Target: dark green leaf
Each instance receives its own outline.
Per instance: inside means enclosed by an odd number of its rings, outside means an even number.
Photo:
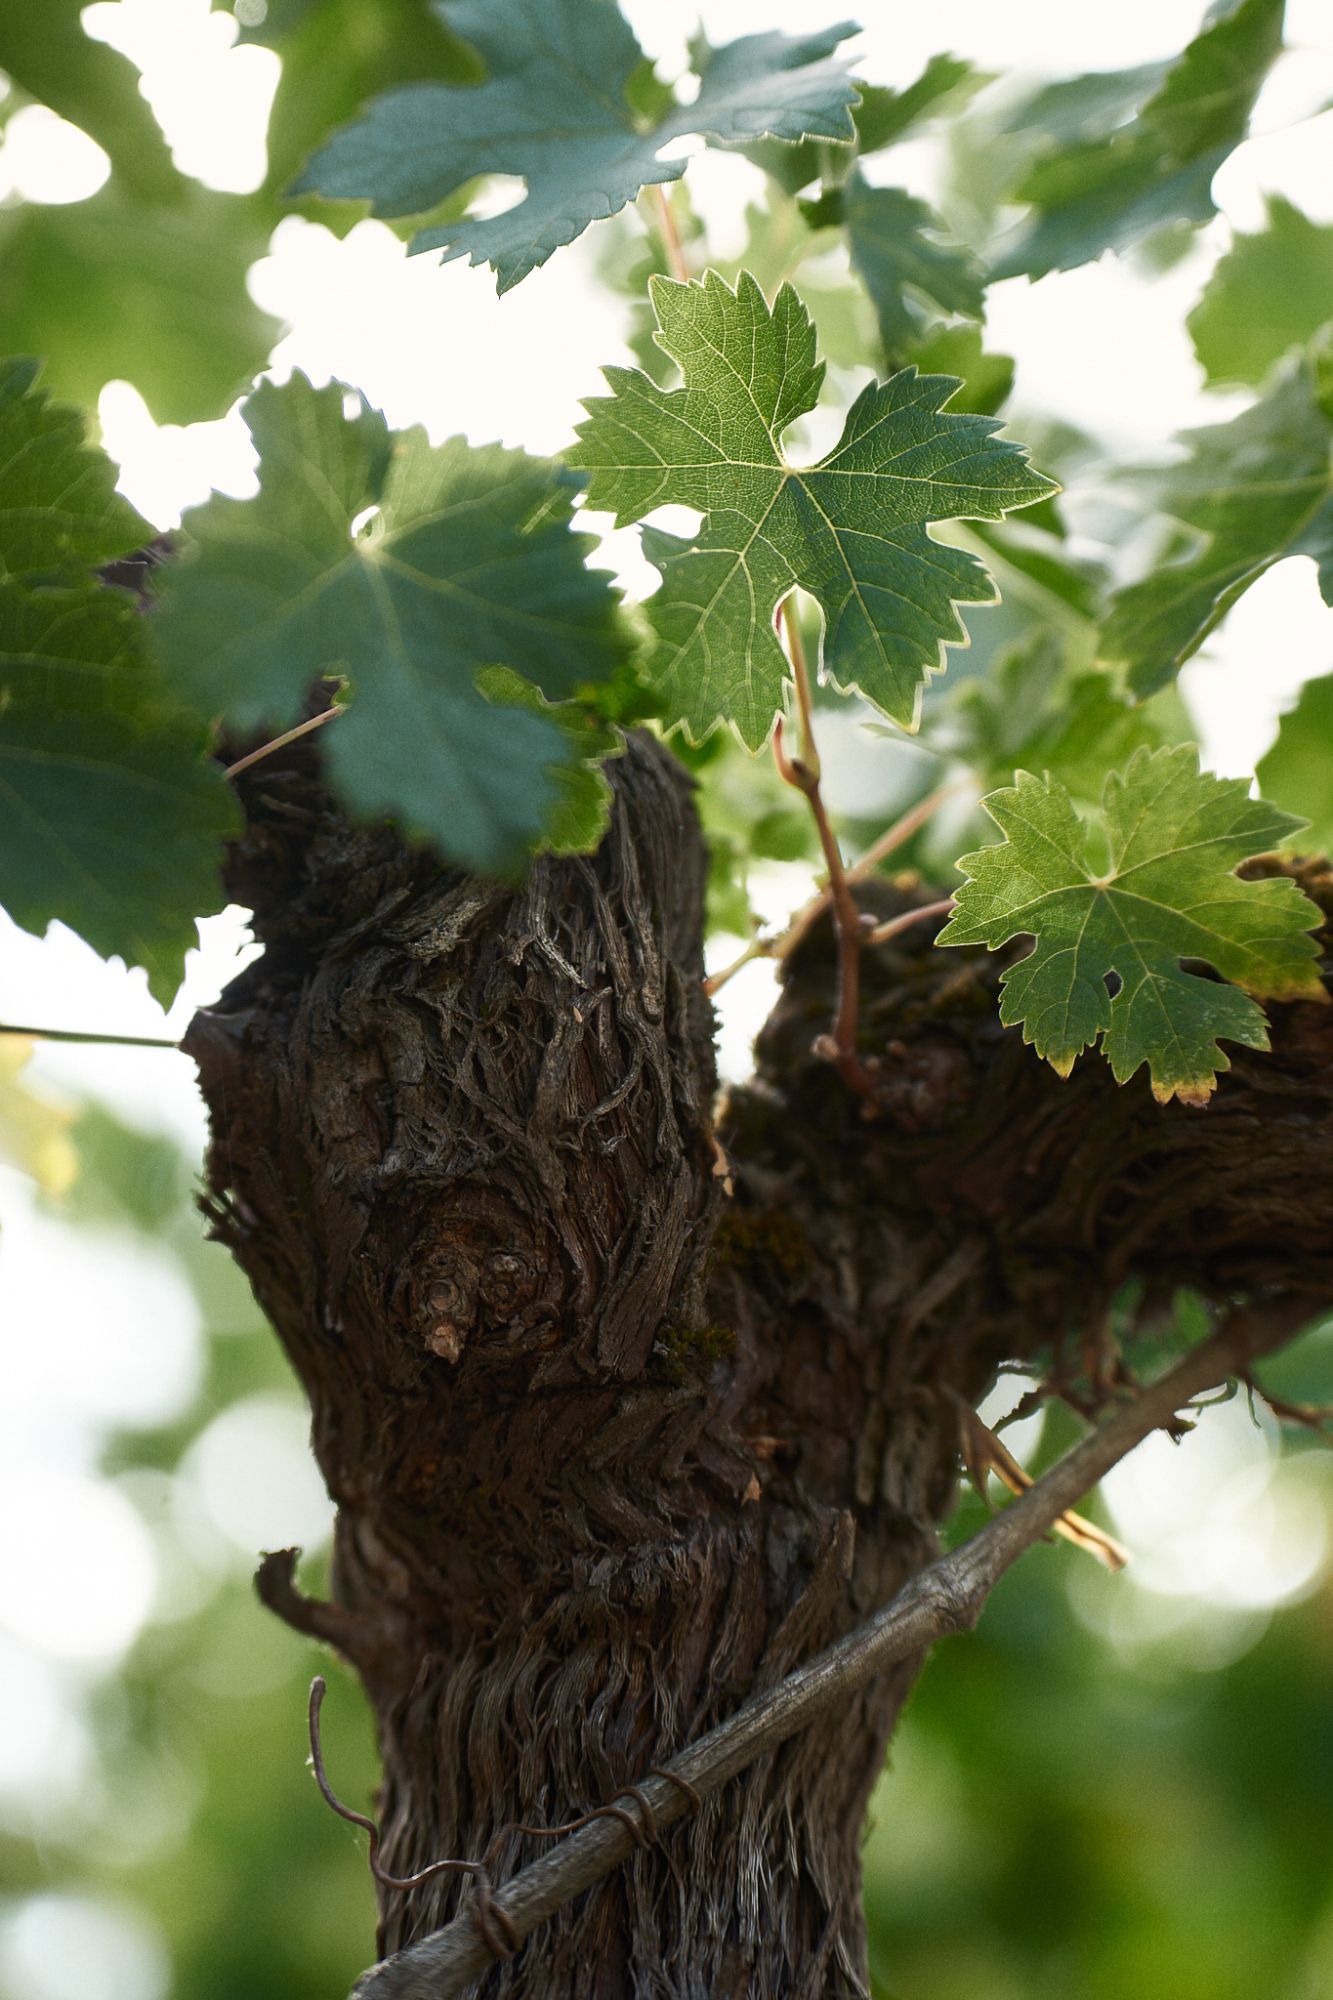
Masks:
[[[782,433],[816,404],[823,377],[809,317],[788,285],[769,307],[751,276],[742,274],[735,293],[712,272],[701,285],[653,281],[661,344],[681,365],[685,387],[665,392],[636,370],[607,369],[612,396],[592,401],[569,462],[590,473],[589,505],[612,510],[622,525],[671,502],[700,509],[707,517],[697,542],[645,536],[645,551],[664,571],[663,585],[647,607],[657,635],[647,671],[666,694],[669,717],[696,738],[729,719],[752,748],[766,740],[783,700],[788,666],[772,626],[776,607],[797,584],[817,599],[825,615],[823,674],[841,688],[857,687],[896,722],[912,726],[926,676],[941,667],[944,644],[964,637],[955,605],[992,600],[994,587],[974,556],[930,539],[926,522],[961,517],[997,517],[1054,490],[989,418],[942,411],[957,383],[907,369],[858,397],[835,450],[814,467],[795,468],[782,456]]]
[[[840,222],[846,227],[851,260],[865,284],[875,308],[886,358],[893,367],[911,357],[922,336],[943,315],[980,319],[984,311],[984,273],[970,251],[949,239],[943,222],[926,203],[900,189],[872,187],[855,171],[843,187],[806,206],[805,214],[813,227]]]
[[[40,934],[53,919],[63,920],[101,954],[117,954],[148,971],[150,991],[167,1006],[179,987],[185,950],[195,942],[194,917],[219,908],[223,900],[217,867],[222,841],[235,827],[234,806],[217,770],[202,762],[203,731],[144,731],[114,715],[72,717],[25,708],[8,708],[0,718],[0,900],[17,923]]]
[[[1318,561],[1325,600],[1333,603],[1333,430],[1329,414],[1333,394],[1317,360],[1303,357],[1286,367],[1263,399],[1230,422],[1189,432],[1189,458],[1158,476],[1155,492],[1163,512],[1196,532],[1199,546],[1186,560],[1167,563],[1114,597],[1102,637],[1105,658],[1126,664],[1130,688],[1143,695],[1163,686],[1202,642],[1246,588],[1283,556],[1306,554]]]
[[[1187,322],[1199,360],[1211,383],[1259,383],[1272,365],[1294,345],[1305,343],[1333,316],[1333,226],[1315,225],[1281,195],[1268,198],[1267,228],[1253,235],[1238,234],[1228,254],[1222,258]]]
[[[626,95],[645,58],[614,0],[455,0],[444,16],[450,27],[476,47],[487,67],[487,81],[470,87],[420,83],[379,98],[360,122],[339,134],[317,154],[295,189],[337,198],[369,199],[376,215],[423,214],[478,174],[520,175],[527,183],[525,198],[500,215],[427,228],[412,246],[492,264],[504,292],[596,220],[613,214],[645,187],[678,179],[686,163],[657,157],[668,141],[694,132],[730,145],[768,133],[795,141],[807,134],[850,141],[856,92],[834,51],[852,30],[847,23],[805,37],[753,34],[709,53],[695,101],[677,105],[651,129],[643,130]]]
[[[480,669],[506,665],[556,701],[609,674],[625,652],[606,578],[584,567],[590,539],[570,532],[571,485],[548,464],[496,446],[473,449],[459,438],[433,450],[419,430],[390,441],[380,418],[362,409],[348,420],[340,385],[316,391],[299,375],[284,387],[261,386],[245,409],[260,455],[260,496],[244,503],[217,496],[188,519],[195,554],[171,570],[154,633],[175,682],[189,688],[204,712],[222,711],[241,729],[293,722],[311,682],[322,674],[345,675],[353,689],[348,711],[325,736],[325,757],[333,782],[355,811],[386,814],[467,866],[509,873],[548,831],[560,794],[551,770],[572,762],[566,733],[550,714],[509,710],[502,717],[476,686]]]
[[[167,1005],[179,984],[186,949],[195,942],[194,918],[221,906],[218,862],[222,838],[235,827],[235,808],[217,767],[204,763],[204,731],[170,712],[142,657],[143,619],[128,596],[92,582],[31,591],[13,581],[0,584],[0,901],[18,923],[40,934],[54,918],[65,922],[102,954],[117,954],[147,969],[151,991]]]
[[[282,69],[268,128],[269,186],[282,189],[291,181],[315,147],[374,95],[397,85],[426,81],[469,82],[479,80],[483,68],[472,50],[453,32],[431,0],[317,0],[271,0],[262,23],[242,28],[242,40],[261,42],[281,56]]]
[[[900,92],[883,86],[862,85],[860,103],[855,107],[856,151],[861,156],[885,149],[936,114],[982,81],[968,62],[944,53],[931,58],[920,76]],[[794,144],[767,139],[742,148],[746,156],[768,173],[788,194],[796,194],[833,169],[835,179],[841,177],[838,166],[849,158],[846,147],[833,148],[810,141]]]
[[[1105,869],[1089,860],[1089,835],[1062,784],[1020,772],[1014,785],[984,802],[1006,840],[963,857],[957,865],[967,878],[939,944],[1000,946],[1017,936],[1032,935],[1034,949],[1004,974],[1001,1014],[1062,1076],[1097,1038],[1118,1082],[1125,1082],[1146,1062],[1157,1100],[1205,1103],[1227,1063],[1218,1038],[1266,1049],[1267,1025],[1253,998],[1323,997],[1313,937],[1321,913],[1287,877],[1242,882],[1234,872],[1241,862],[1281,841],[1299,822],[1248,794],[1248,782],[1201,775],[1194,745],[1135,754],[1124,773],[1109,775],[1101,808],[1110,858]],[[1183,968],[1182,959],[1201,959],[1235,985],[1222,984]]]

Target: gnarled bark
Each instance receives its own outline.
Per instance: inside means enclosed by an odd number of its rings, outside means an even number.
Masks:
[[[265,953],[190,1030],[213,1120],[210,1211],[277,1328],[311,1399],[315,1450],[339,1510],[332,1605],[319,1621],[365,1676],[384,1754],[385,1866],[403,1875],[444,1854],[478,1856],[508,1820],[553,1823],[594,1807],[893,1594],[929,1557],[952,1490],[957,1425],[949,1392],[975,1397],[997,1364],[1078,1330],[1127,1276],[1227,1292],[1280,1284],[1279,1241],[1308,1247],[1300,1288],[1333,1287],[1333,1009],[1281,1008],[1281,1057],[1244,1057],[1209,1113],[1155,1107],[1144,1087],[1117,1092],[1098,1064],[1063,1085],[996,1025],[989,959],[930,953],[921,938],[877,952],[867,970],[867,1045],[889,1058],[875,1121],[808,1050],[828,1016],[830,946],[816,934],[794,960],[751,1087],[732,1095],[720,1122],[737,1188],[726,1200],[717,1173],[710,1020],[699,982],[704,852],[682,774],[660,747],[640,739],[616,766],[613,826],[596,857],[539,862],[521,889],[479,884],[342,819],[322,792],[309,745],[258,766],[241,781],[249,825],[232,858],[231,893],[254,908]],[[915,1662],[765,1760],[494,1969],[486,1995],[812,1999],[865,1992],[858,1853],[864,1805]],[[380,1947],[392,1951],[443,1921],[461,1893],[449,1877],[383,1899]],[[535,1851],[527,1836],[509,1836],[500,1872]]]

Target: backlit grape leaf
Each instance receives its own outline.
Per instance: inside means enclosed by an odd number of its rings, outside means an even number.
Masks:
[[[1310,824],[1298,843],[1305,852],[1333,856],[1333,673],[1306,682],[1294,707],[1282,717],[1276,741],[1256,767],[1262,790],[1303,816]]]
[[[479,669],[505,665],[556,702],[609,675],[625,652],[609,582],[584,564],[591,539],[569,531],[573,483],[547,463],[494,445],[475,449],[458,437],[434,449],[419,430],[390,439],[381,418],[360,406],[347,418],[340,384],[316,391],[299,375],[282,388],[264,384],[244,407],[259,453],[260,495],[245,503],[217,495],[186,519],[194,550],[164,577],[165,599],[153,622],[155,643],[174,680],[189,689],[204,712],[222,712],[237,729],[281,728],[295,721],[310,683],[323,674],[346,677],[351,691],[346,713],[324,735],[323,754],[333,784],[354,811],[391,814],[406,832],[430,839],[445,855],[478,869],[512,873],[546,832],[560,792],[552,769],[573,762],[566,733],[549,714],[493,707],[476,685]]]
[[[1132,120],[1117,129],[1087,137],[1070,134],[1070,143],[1037,159],[1013,194],[1035,211],[995,265],[996,278],[1070,269],[1111,249],[1121,249],[1161,225],[1174,222],[1203,223],[1216,212],[1210,188],[1217,169],[1244,136],[1259,88],[1281,48],[1284,0],[1214,0],[1199,34],[1158,82],[1150,65],[1143,74],[1151,89]],[[1113,88],[1102,111],[1114,116],[1128,72],[1115,72],[1106,80]]]
[[[145,203],[170,200],[181,182],[158,122],[140,90],[138,72],[126,55],[87,34],[80,25],[85,0],[6,0],[0,11],[0,69],[21,88],[91,137],[105,150],[122,185]]]
[[[1186,320],[1200,361],[1211,383],[1259,383],[1272,365],[1293,346],[1308,341],[1333,315],[1333,227],[1314,224],[1282,196],[1269,196],[1266,228],[1252,235],[1238,234],[1229,252],[1220,260],[1200,300]]]
[[[424,82],[389,92],[317,153],[293,191],[369,201],[376,216],[422,214],[480,173],[517,175],[527,182],[524,198],[501,214],[427,228],[414,239],[412,248],[492,264],[503,293],[595,221],[613,214],[649,185],[677,180],[686,169],[683,159],[659,159],[663,146],[692,133],[732,145],[767,134],[795,141],[807,135],[850,142],[856,89],[835,50],[854,30],[849,22],[796,38],[774,32],[749,35],[709,53],[694,101],[669,105],[655,123],[644,121],[628,94],[645,65],[644,55],[614,0],[453,0],[443,15],[448,27],[474,46],[487,68],[486,82],[467,87]]]
[[[884,352],[891,367],[908,359],[919,340],[941,317],[981,318],[984,311],[984,273],[968,248],[949,239],[944,223],[925,202],[899,188],[871,187],[859,173],[853,172],[844,185],[805,205],[804,212],[812,227],[844,224],[852,263],[864,282],[876,310]]]
[[[999,946],[1026,933],[1036,939],[1032,951],[1004,974],[1001,1014],[1062,1076],[1097,1038],[1118,1082],[1124,1083],[1146,1063],[1155,1098],[1204,1104],[1229,1063],[1218,1040],[1266,1049],[1268,1028],[1256,999],[1324,998],[1312,936],[1321,914],[1288,878],[1241,881],[1236,866],[1284,839],[1300,822],[1248,794],[1248,783],[1201,774],[1194,745],[1136,753],[1124,772],[1108,776],[1101,809],[1108,859],[1091,859],[1089,832],[1062,784],[1026,773],[984,802],[1006,839],[964,856],[957,865],[967,878],[939,944]],[[1201,960],[1222,975],[1223,984],[1186,968],[1182,960]]]
[[[152,539],[153,531],[114,489],[118,471],[106,455],[85,445],[83,418],[77,410],[51,401],[44,388],[36,386],[40,365],[35,359],[0,359],[0,577],[30,574],[54,576],[72,568],[88,568],[127,553]]]
[[[54,392],[93,406],[104,383],[121,377],[135,384],[159,422],[181,423],[219,418],[263,366],[281,325],[252,301],[244,284],[248,268],[267,253],[273,218],[260,198],[220,193],[181,178],[177,197],[148,205],[113,179],[88,200],[60,205],[23,204],[0,210],[0,347],[11,352],[39,351],[45,356],[45,378]]]
[[[1333,377],[1319,356],[1301,356],[1285,367],[1262,400],[1230,421],[1186,433],[1190,456],[1157,476],[1151,489],[1163,513],[1197,533],[1199,545],[1185,560],[1166,563],[1115,596],[1101,637],[1104,658],[1125,664],[1132,691],[1143,695],[1163,686],[1199,646],[1246,588],[1283,556],[1306,554],[1317,560],[1324,601],[1333,602]]]
[[[706,516],[697,541],[645,537],[645,550],[663,571],[663,585],[646,606],[657,636],[645,670],[665,696],[668,717],[696,739],[728,719],[752,748],[763,743],[782,704],[788,667],[772,625],[777,604],[798,584],[818,601],[824,614],[823,674],[841,688],[857,687],[896,722],[914,727],[922,684],[943,662],[943,645],[966,637],[955,605],[993,600],[992,582],[975,556],[930,539],[925,523],[959,517],[997,517],[1055,490],[990,418],[943,411],[956,381],[907,369],[858,396],[835,451],[811,468],[791,466],[781,454],[784,429],[816,405],[823,377],[809,317],[789,285],[769,307],[750,275],[742,274],[734,292],[713,272],[700,284],[652,281],[661,344],[682,368],[684,387],[664,391],[637,370],[607,369],[612,396],[591,400],[569,463],[589,473],[589,504],[630,523],[671,502],[698,509]]]
[[[931,57],[919,77],[900,91],[885,87],[860,84],[860,102],[853,110],[856,154],[862,156],[887,148],[985,82],[968,61],[946,54]],[[743,146],[744,155],[762,168],[790,195],[798,192],[823,176],[829,163],[827,146],[808,140],[795,145],[770,139]]]

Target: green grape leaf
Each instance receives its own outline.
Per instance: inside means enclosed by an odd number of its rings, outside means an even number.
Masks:
[[[998,128],[1007,135],[1019,136],[1045,150],[1109,136],[1134,117],[1140,107],[1154,95],[1170,70],[1169,62],[1157,61],[1121,70],[1091,72],[1046,84],[1014,105]]]
[[[139,75],[127,56],[86,34],[80,23],[84,0],[6,0],[0,11],[0,69],[22,89],[90,136],[104,149],[123,185],[145,203],[170,200],[182,184],[158,123],[139,88]]]
[[[43,352],[47,379],[55,393],[92,405],[106,381],[123,377],[138,387],[158,422],[182,423],[221,416],[263,365],[281,326],[247,295],[246,270],[267,253],[272,220],[263,199],[218,193],[182,179],[178,199],[148,205],[113,179],[87,201],[49,206],[22,204],[0,212],[0,349]]]
[[[1063,545],[1064,527],[1052,503],[1045,503],[1019,522],[977,524],[972,531],[997,569],[1002,598],[1011,605],[1018,599],[1044,620],[1050,617],[1053,599],[1070,608],[1086,621],[1095,622],[1104,601],[1107,577],[1104,566],[1094,559],[1070,555]],[[1036,515],[1049,512],[1051,519],[1038,522]]]
[[[1007,402],[1014,385],[1014,362],[1011,356],[985,351],[981,330],[972,326],[940,326],[915,345],[912,359],[922,374],[946,374],[959,376],[963,384],[952,400],[955,407],[992,416]]]
[[[263,44],[280,56],[282,67],[268,126],[268,185],[285,188],[315,148],[334,128],[350,120],[367,98],[395,86],[429,80],[469,83],[484,73],[474,53],[456,36],[431,0],[378,0],[370,7],[362,0],[270,0],[259,21],[242,25],[241,40]]]
[[[1247,782],[1201,774],[1195,745],[1135,754],[1123,773],[1109,774],[1100,808],[1108,852],[1105,868],[1089,856],[1089,831],[1059,781],[1019,772],[1016,783],[984,801],[1006,839],[962,857],[958,865],[966,880],[940,944],[1000,946],[1024,934],[1036,939],[1032,951],[1004,974],[1001,1014],[1062,1076],[1097,1038],[1118,1082],[1124,1083],[1146,1063],[1156,1099],[1204,1104],[1229,1063],[1218,1040],[1266,1049],[1267,1026],[1256,999],[1324,998],[1311,931],[1321,922],[1318,910],[1287,877],[1242,881],[1237,866],[1285,838],[1300,822],[1262,801],[1249,799]],[[1182,960],[1201,960],[1222,976],[1222,984],[1186,967]]]
[[[1039,626],[1003,653],[988,675],[960,685],[953,709],[940,716],[929,740],[943,751],[963,757],[988,785],[1011,783],[1016,769],[1040,770],[1057,779],[1079,803],[1099,805],[1108,771],[1127,762],[1136,750],[1180,742],[1190,735],[1188,719],[1174,689],[1138,704],[1127,701],[1108,672],[1069,667],[1063,644],[1049,626]]]
[[[1302,356],[1282,370],[1263,399],[1229,422],[1188,432],[1189,457],[1157,476],[1153,489],[1163,512],[1195,532],[1198,546],[1182,561],[1167,562],[1114,596],[1102,635],[1103,657],[1125,665],[1132,691],[1145,695],[1164,685],[1200,645],[1246,588],[1282,557],[1304,554],[1317,560],[1324,599],[1333,604],[1333,391],[1316,357]]]
[[[82,415],[73,408],[51,402],[45,390],[35,386],[40,364],[33,359],[0,359],[0,578],[34,573],[53,577],[72,568],[86,569],[125,554],[152,539],[153,531],[115,490],[116,466],[102,453],[86,446]]]
[[[647,128],[627,95],[644,66],[644,54],[613,0],[453,0],[445,16],[448,26],[473,45],[487,66],[486,82],[466,87],[424,82],[382,95],[359,122],[334,136],[314,157],[293,192],[369,200],[376,216],[422,214],[481,173],[517,175],[526,180],[525,198],[499,215],[442,224],[420,232],[411,248],[492,264],[503,293],[597,220],[614,214],[648,185],[672,182],[685,172],[685,161],[657,157],[665,145],[692,133],[729,145],[768,134],[795,141],[807,135],[850,142],[856,89],[835,49],[854,30],[848,22],[799,38],[772,32],[748,36],[708,53],[694,101],[675,103]]]
[[[857,152],[862,157],[890,147],[916,128],[989,80],[968,61],[946,53],[931,57],[920,75],[900,91],[880,86],[863,86],[861,104],[856,108]]]
[[[0,902],[18,924],[40,935],[54,918],[65,922],[103,955],[116,954],[147,970],[151,992],[166,1006],[179,986],[186,950],[196,942],[194,919],[222,906],[218,864],[222,841],[237,825],[236,809],[217,766],[204,761],[204,728],[172,711],[143,657],[143,619],[129,595],[91,581],[30,590],[12,579],[0,584]]]
[[[1257,766],[1257,774],[1263,791],[1302,815],[1309,825],[1299,844],[1307,852],[1323,853],[1333,859],[1333,674],[1307,681],[1294,707],[1282,717],[1276,741]]]
[[[218,862],[222,841],[235,827],[235,811],[218,771],[202,762],[203,729],[144,730],[113,715],[68,717],[55,712],[10,708],[0,720],[0,901],[18,924],[40,935],[52,919],[61,919],[103,955],[115,954],[147,970],[150,991],[167,1006],[180,985],[185,951],[195,943],[194,917],[222,907]]]
[[[995,420],[942,409],[958,383],[906,369],[856,398],[836,449],[816,466],[794,467],[782,457],[782,433],[816,404],[823,378],[810,318],[789,285],[768,306],[753,278],[743,272],[734,291],[714,272],[700,284],[652,281],[660,344],[681,365],[684,387],[665,391],[636,370],[607,369],[610,397],[591,400],[569,463],[589,473],[589,504],[630,523],[668,502],[698,509],[706,516],[697,540],[645,536],[645,551],[663,571],[663,584],[647,606],[656,637],[645,671],[665,695],[669,719],[697,739],[728,719],[752,749],[765,741],[782,704],[788,667],[772,625],[776,607],[798,585],[818,601],[824,614],[823,675],[841,688],[858,688],[897,723],[914,727],[924,679],[941,668],[944,645],[965,638],[957,603],[994,601],[991,581],[975,556],[931,539],[925,524],[960,517],[997,517],[1055,490],[1017,445],[995,438]]]
[[[244,413],[260,455],[260,495],[243,503],[218,495],[187,518],[194,552],[167,573],[153,639],[174,683],[188,689],[204,712],[222,712],[239,730],[293,723],[312,681],[326,674],[346,677],[352,697],[322,746],[331,781],[349,806],[365,815],[384,813],[467,867],[512,874],[547,831],[559,794],[552,770],[571,761],[568,737],[551,715],[491,705],[476,683],[480,670],[504,665],[557,702],[608,676],[626,652],[607,578],[584,567],[591,539],[569,531],[573,483],[549,464],[497,446],[471,448],[460,438],[433,449],[419,430],[391,440],[381,418],[360,406],[347,418],[340,384],[317,391],[299,375],[283,387],[261,386]]]
[[[511,707],[550,717],[565,737],[567,761],[551,768],[555,796],[536,851],[560,854],[590,852],[599,845],[609,825],[612,790],[602,762],[624,751],[622,730],[574,702],[549,703],[538,690],[508,667],[484,668],[478,676],[478,688],[500,708]]]
[[[940,317],[981,318],[984,312],[984,273],[967,247],[949,240],[943,222],[926,203],[900,189],[872,187],[855,171],[843,186],[804,206],[805,216],[814,228],[840,222],[846,227],[850,259],[863,280],[876,310],[885,357],[893,367],[910,358],[917,343]]]
[[[1266,228],[1252,235],[1240,234],[1216,267],[1203,295],[1186,320],[1197,356],[1211,384],[1260,383],[1270,368],[1294,345],[1306,343],[1333,315],[1333,227],[1314,224],[1280,195],[1269,196]]]
[[[1154,87],[1129,124],[1085,138],[1070,130],[1069,143],[1038,158],[1014,192],[1035,211],[993,269],[995,278],[1068,269],[1133,242],[1163,224],[1206,222],[1216,211],[1210,188],[1218,167],[1245,135],[1253,105],[1269,68],[1281,50],[1284,0],[1215,0],[1200,32],[1159,81],[1154,65],[1139,74]],[[1105,81],[1104,101],[1092,101],[1093,118],[1114,121],[1134,72],[1114,72]],[[1061,108],[1077,102],[1069,83]]]
[[[204,730],[173,707],[145,658],[145,621],[131,595],[97,582],[88,572],[151,538],[151,530],[114,491],[115,467],[84,441],[82,418],[35,387],[36,363],[0,361],[0,901],[17,923],[40,934],[53,918],[66,922],[100,952],[118,954],[147,970],[152,991],[166,1004],[179,984],[186,949],[195,941],[194,917],[220,907],[217,855],[237,816],[218,769],[204,762]]]
[[[901,91],[881,86],[860,85],[860,102],[853,111],[856,152],[860,157],[892,146],[913,130],[986,81],[967,61],[946,54],[931,57],[921,75]],[[792,196],[822,177],[830,165],[827,146],[809,140],[796,144],[763,140],[739,149]]]

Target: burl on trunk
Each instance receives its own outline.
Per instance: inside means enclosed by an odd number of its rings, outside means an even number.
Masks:
[[[759,1077],[716,1110],[710,1011],[700,986],[704,851],[685,776],[662,748],[640,737],[614,766],[613,825],[595,857],[540,860],[521,888],[480,883],[341,817],[322,790],[308,743],[258,765],[239,782],[249,822],[230,859],[230,893],[253,909],[264,954],[189,1031],[213,1119],[208,1213],[252,1281],[310,1397],[315,1451],[339,1510],[331,1606],[287,1596],[286,1615],[335,1644],[362,1672],[379,1724],[386,1868],[405,1875],[441,1855],[479,1856],[506,1821],[559,1822],[602,1802],[890,1597],[930,1557],[954,1488],[958,1397],[977,1397],[1001,1360],[1087,1333],[1127,1277],[1228,1295],[1273,1283],[1281,1246],[1304,1245],[1303,1286],[1333,1285],[1333,1008],[1276,1008],[1278,1057],[1243,1056],[1208,1113],[1155,1106],[1141,1080],[1119,1092],[1096,1061],[1062,1084],[997,1025],[990,960],[930,951],[928,930],[873,953],[866,967],[865,1047],[888,1057],[874,1120],[809,1049],[827,1021],[833,962],[827,933],[801,948],[760,1045]],[[858,1850],[866,1801],[916,1665],[910,1662],[766,1759],[495,1966],[477,1992],[544,2000],[823,2000],[866,1993]],[[396,1950],[446,1920],[465,1891],[449,1876],[382,1900],[380,1950]],[[502,1877],[537,1849],[513,1834],[498,1858]]]

